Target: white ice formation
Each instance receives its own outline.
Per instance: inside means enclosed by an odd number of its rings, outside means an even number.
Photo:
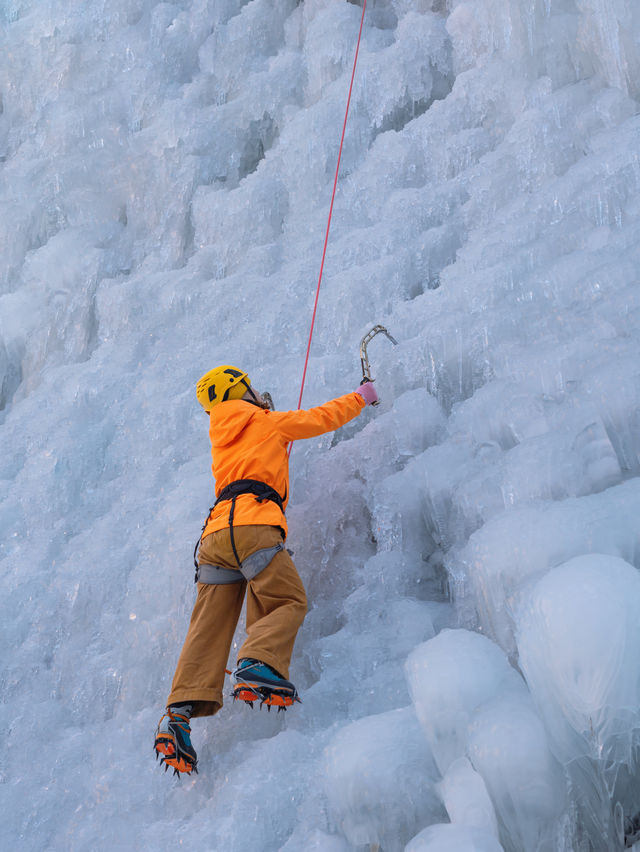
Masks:
[[[635,0],[368,0],[304,402],[307,407],[353,389],[360,381],[357,342],[375,322],[386,325],[400,344],[377,338],[369,350],[382,404],[334,434],[294,447],[289,541],[312,605],[297,644],[291,672],[304,700],[294,713],[266,715],[231,706],[192,727],[201,773],[180,783],[157,771],[151,747],[194,597],[190,553],[213,494],[206,423],[195,401],[194,381],[216,363],[241,363],[282,409],[296,406],[361,7],[346,0],[2,0],[0,15],[0,622],[2,626],[0,803],[6,840],[15,850],[221,850],[378,852],[614,852],[620,848],[614,813],[640,811],[640,586],[640,4]]]

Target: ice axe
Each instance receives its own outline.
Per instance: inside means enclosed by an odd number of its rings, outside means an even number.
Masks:
[[[397,342],[384,326],[380,325],[375,325],[362,339],[360,343],[360,357],[363,376],[360,384],[362,384],[373,381],[371,374],[371,370],[367,352],[368,345],[373,338],[381,332],[396,346]],[[372,404],[378,406],[379,401]]]

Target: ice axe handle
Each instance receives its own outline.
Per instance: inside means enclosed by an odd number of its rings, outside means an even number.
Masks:
[[[397,345],[397,342],[383,325],[375,325],[362,339],[360,345],[360,356],[363,378],[360,385],[372,381],[370,367],[367,352],[367,345],[377,334],[382,333],[389,338],[394,345]],[[376,401],[373,405],[378,405],[380,401]]]

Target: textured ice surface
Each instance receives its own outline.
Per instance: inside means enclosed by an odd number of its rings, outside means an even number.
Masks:
[[[498,828],[494,808],[481,775],[475,771],[467,757],[461,757],[451,763],[438,786],[450,820],[454,823],[481,828],[498,837]]]
[[[551,752],[547,736],[521,676],[512,668],[502,650],[483,635],[463,630],[443,630],[436,637],[413,650],[407,662],[407,675],[417,714],[439,770],[446,781],[443,791],[445,804],[449,799],[452,810],[449,815],[453,823],[460,821],[461,810],[465,824],[490,830],[497,815],[500,837],[505,847],[529,850],[551,848],[557,843],[558,823],[564,808],[564,780],[559,766]],[[467,806],[454,805],[455,796],[470,796],[485,813],[480,821],[465,813]],[[475,779],[459,768],[466,756],[469,762],[467,770],[475,771],[480,777]],[[487,792],[495,810],[495,817],[487,806]],[[455,784],[456,768],[463,776]]]
[[[365,718],[344,727],[325,752],[325,784],[330,816],[353,847],[376,844],[393,852],[402,851],[406,843],[421,826],[440,821],[446,816],[443,806],[433,786],[438,774],[428,746],[422,737],[413,707]]]
[[[628,777],[637,773],[640,744],[640,677],[636,664],[640,639],[640,576],[634,567],[619,557],[591,554],[574,558],[550,571],[536,584],[518,616],[518,646],[522,668],[541,716],[554,743],[554,751],[575,781],[584,814],[596,823],[598,813],[605,822],[609,811],[603,804],[609,795],[623,802],[628,812],[635,813],[640,805],[637,787]]]
[[[449,852],[454,849],[463,852],[501,852],[503,848],[495,837],[488,831],[478,828],[463,826],[456,824],[435,824],[421,831],[405,848],[405,852]]]
[[[15,849],[175,849],[177,835],[209,849],[360,851],[358,837],[388,848],[578,852],[617,849],[610,822],[614,799],[638,810],[636,593],[640,459],[640,6],[627,0],[368,0],[303,405],[351,390],[359,382],[358,340],[376,322],[387,325],[400,345],[377,337],[369,351],[382,404],[339,431],[293,448],[290,541],[312,605],[296,647],[291,673],[305,700],[295,713],[251,715],[243,705],[193,724],[202,773],[180,784],[156,771],[150,748],[192,605],[190,553],[213,494],[206,423],[192,393],[195,380],[215,363],[240,363],[283,410],[296,405],[361,7],[345,0],[110,0],[8,0],[0,5],[0,574],[2,768],[0,790],[4,832]],[[379,754],[387,763],[363,782],[357,772]],[[420,773],[418,755],[430,752],[437,768]],[[411,826],[398,799],[409,796]],[[392,766],[409,770],[393,784]]]
[[[476,608],[483,629],[498,640],[510,653],[515,653],[514,614],[521,600],[527,600],[533,583],[550,568],[581,554],[593,552],[618,556],[634,564],[640,543],[640,534],[635,519],[640,508],[640,483],[634,479],[599,493],[581,498],[542,503],[515,509],[513,513],[497,516],[472,535],[463,549],[457,553],[451,564],[462,610],[469,604]]]

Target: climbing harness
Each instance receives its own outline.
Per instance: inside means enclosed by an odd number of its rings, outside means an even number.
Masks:
[[[384,326],[380,325],[376,325],[363,337],[360,343],[360,358],[363,376],[360,384],[372,382],[371,372],[367,349],[368,345],[375,336],[382,333],[396,346],[397,342]],[[372,405],[378,405],[380,401],[375,401]]]
[[[244,580],[251,581],[269,565],[275,555],[284,549],[284,544],[280,542],[274,546],[258,550],[239,563],[239,571],[201,562],[196,568],[196,582],[208,584],[230,584]]]
[[[233,582],[238,582],[243,579],[250,580],[267,567],[277,552],[285,548],[282,542],[275,546],[256,551],[244,560],[240,560],[235,544],[233,526],[236,498],[242,494],[253,494],[258,502],[273,501],[284,514],[284,500],[275,489],[260,480],[244,479],[234,481],[223,488],[209,512],[194,550],[195,582],[227,584]],[[197,553],[204,531],[213,511],[218,504],[224,501],[231,501],[228,522],[232,549],[240,571],[240,575],[234,570],[212,565],[199,565],[197,558]]]

